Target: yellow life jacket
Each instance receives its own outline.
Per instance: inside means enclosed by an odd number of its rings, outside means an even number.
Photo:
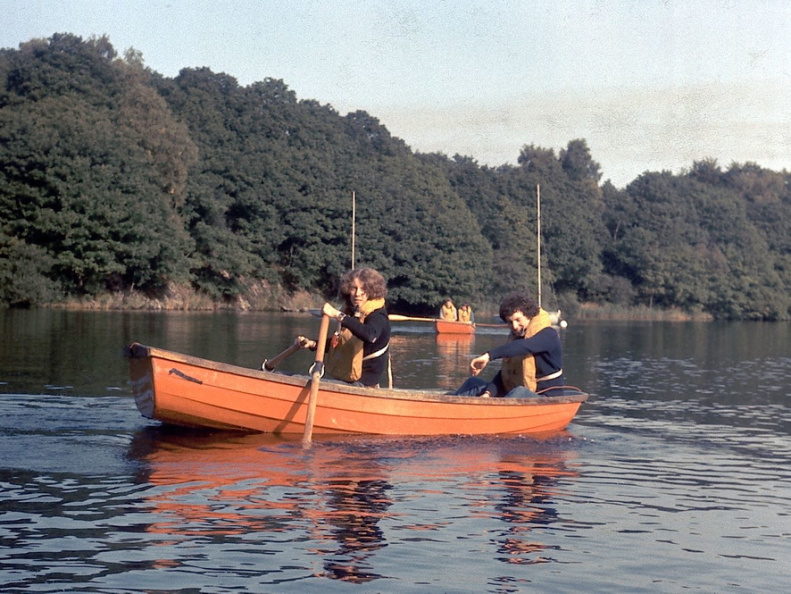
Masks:
[[[535,393],[537,385],[535,363],[535,358],[531,353],[524,356],[504,358],[501,368],[501,378],[504,388],[509,391],[519,386],[525,386]],[[515,340],[519,338],[530,338],[543,329],[551,326],[550,316],[545,310],[541,309],[529,322],[524,337],[519,337],[511,333],[508,340]]]
[[[448,306],[444,304],[441,308],[441,319],[455,321],[457,318],[457,312],[456,307],[452,305]]]
[[[332,378],[348,382],[356,382],[362,377],[363,353],[364,344],[362,340],[354,336],[348,328],[340,328],[334,334],[329,343],[325,365],[325,372]],[[382,299],[368,300],[355,315],[362,323],[368,314],[384,306],[386,300]]]
[[[458,321],[463,322],[471,322],[471,307],[461,307],[458,311]]]

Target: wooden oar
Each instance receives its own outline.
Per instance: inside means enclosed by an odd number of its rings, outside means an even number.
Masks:
[[[305,424],[303,438],[303,445],[307,445],[311,444],[313,426],[318,394],[320,381],[323,374],[324,362],[324,356],[330,319],[328,315],[323,314],[320,327],[318,341],[314,363],[311,369],[311,387]]]
[[[388,317],[391,321],[410,321],[431,322],[435,322],[437,318],[410,317],[397,314],[389,314]]]
[[[300,350],[300,345],[295,343],[271,359],[264,359],[261,368],[265,371],[272,371],[284,360]]]

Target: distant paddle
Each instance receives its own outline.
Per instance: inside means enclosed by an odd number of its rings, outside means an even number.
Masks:
[[[435,322],[436,318],[411,317],[396,314],[389,314],[388,317],[391,321],[406,321],[429,322]]]
[[[312,439],[312,433],[319,388],[321,378],[323,374],[324,366],[324,356],[330,320],[329,315],[323,314],[320,327],[316,352],[314,363],[311,369],[311,385],[303,437],[303,446],[309,446]]]

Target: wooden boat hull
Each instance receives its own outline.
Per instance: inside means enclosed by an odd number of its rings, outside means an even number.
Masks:
[[[129,359],[131,383],[137,407],[143,416],[169,424],[190,427],[289,434],[303,434],[308,405],[311,378],[243,368],[133,343],[124,350]],[[587,397],[585,393],[529,399],[486,399],[448,395],[438,391],[362,388],[325,380],[320,385],[313,429],[314,434],[448,435],[459,434],[538,434],[559,431],[567,426]]]
[[[475,331],[475,327],[473,323],[448,320],[435,319],[435,329],[438,334],[472,335]]]

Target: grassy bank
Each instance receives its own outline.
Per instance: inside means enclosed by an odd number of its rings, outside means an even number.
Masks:
[[[594,320],[622,320],[645,321],[713,321],[712,315],[702,312],[687,312],[677,309],[661,309],[644,306],[636,306],[628,307],[616,305],[580,304],[575,317],[579,319]]]
[[[74,298],[61,302],[48,304],[47,307],[62,309],[88,310],[169,311],[296,311],[320,307],[323,302],[322,297],[303,291],[289,293],[280,288],[262,281],[250,286],[244,295],[226,299],[217,300],[188,286],[171,286],[160,296],[150,296],[137,291],[128,291],[109,293],[95,297],[78,299]]]
[[[262,282],[258,282],[249,286],[244,295],[223,300],[214,299],[188,286],[172,286],[163,295],[154,297],[135,291],[108,293],[93,298],[71,299],[61,302],[48,304],[47,307],[61,309],[88,310],[167,311],[302,311],[320,308],[324,301],[322,296],[303,291],[288,293],[281,287]],[[614,305],[582,304],[574,303],[562,311],[563,319],[600,320],[670,321],[712,321],[711,315],[700,312],[687,312],[677,309],[660,309],[643,306],[629,307]],[[475,310],[476,319],[480,322],[492,321],[497,314],[497,304],[488,303]]]

